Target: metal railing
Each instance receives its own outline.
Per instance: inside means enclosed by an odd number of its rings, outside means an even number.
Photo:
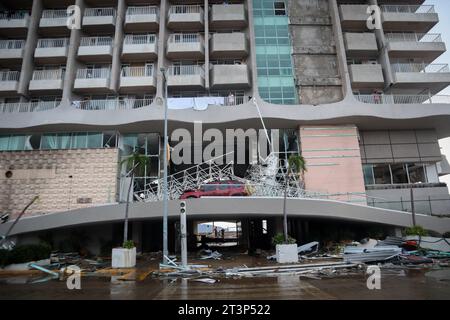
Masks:
[[[43,10],[42,14],[42,18],[45,19],[66,19],[70,16],[66,9],[62,10]],[[60,23],[60,21],[57,22]]]
[[[145,65],[147,66],[131,67],[123,67],[121,71],[121,77],[149,77],[153,76],[153,69],[154,69],[153,65]]]
[[[405,73],[406,72],[429,73],[449,73],[450,71],[448,64],[428,64],[428,65],[424,63],[395,63],[391,65],[394,72],[401,72]]]
[[[38,70],[34,71],[32,76],[32,80],[59,80],[63,79],[63,76],[65,72],[63,69],[54,69],[50,70]]]
[[[116,12],[115,8],[109,7],[105,7],[107,8],[86,8],[84,14],[85,17],[95,17],[106,16],[110,16],[114,17],[116,13]]]
[[[172,5],[169,10],[169,13],[172,14],[184,14],[201,13],[203,12],[203,8],[199,5]]]
[[[168,71],[168,75],[171,76],[176,76],[195,75],[200,75],[204,78],[204,70],[203,66],[197,65],[182,65],[176,66],[172,65],[174,66],[169,66]]]
[[[131,45],[148,44],[152,44],[156,42],[156,36],[155,34],[151,34],[139,35],[127,34],[129,35],[126,35],[124,40],[124,44]]]
[[[82,69],[78,69],[77,71],[76,78],[79,79],[105,79],[109,78],[111,70],[110,68],[84,68]]]
[[[382,5],[381,7],[381,11],[383,12],[390,13],[435,13],[435,9],[433,5]]]
[[[201,42],[201,36],[197,33],[177,33],[175,34],[171,34],[168,39],[168,42],[171,43],[196,43]]]
[[[443,42],[442,37],[442,35],[437,33],[386,33],[385,35],[386,39],[390,42],[419,42],[428,43],[439,42]]]
[[[3,49],[20,49],[24,48],[25,44],[25,40],[0,40],[0,50]]]
[[[428,199],[414,200],[414,209],[415,213],[429,215],[445,215],[450,217],[449,211],[443,214],[446,208],[450,208],[450,199],[432,199],[429,196]],[[411,207],[411,203],[410,199],[406,199],[400,198],[400,201],[396,201],[371,199],[369,198],[367,202],[369,206],[378,208],[408,212],[412,212]]]
[[[395,95],[375,94],[370,95],[355,95],[356,99],[363,103],[378,104],[450,104],[450,96],[448,95]]]
[[[153,102],[153,98],[146,98],[144,99],[97,99],[78,101],[73,101],[72,106],[78,109],[89,111],[98,110],[125,110],[136,109],[151,105]]]
[[[20,71],[1,71],[0,74],[0,81],[19,81],[20,75]]]
[[[100,36],[96,37],[82,37],[80,41],[80,46],[111,46],[113,41],[112,37],[108,36]]]
[[[126,14],[127,18],[128,16],[141,15],[151,15],[158,14],[159,11],[157,6],[131,6],[127,8]]]
[[[60,101],[39,101],[37,102],[26,102],[8,103],[4,103],[0,104],[0,112],[6,113],[27,112],[32,112],[45,111],[54,109],[60,105]]]
[[[28,11],[20,10],[18,11],[4,11],[0,12],[0,20],[21,20],[26,19],[29,17],[29,13]]]
[[[51,39],[39,39],[37,44],[37,48],[56,48],[67,47],[69,44],[69,38],[55,38]]]

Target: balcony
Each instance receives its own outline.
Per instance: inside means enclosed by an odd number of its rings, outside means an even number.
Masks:
[[[107,36],[103,37],[99,37],[85,37],[81,38],[80,43],[78,50],[78,59],[82,61],[96,62],[103,61],[112,61],[113,46],[112,45],[113,41],[112,37]]]
[[[183,30],[203,30],[204,20],[204,12],[203,8],[199,5],[174,5],[170,7],[169,12],[167,25],[170,29]]]
[[[348,30],[367,30],[367,20],[369,16],[367,12],[368,5],[360,5],[344,4],[340,5],[339,9],[341,20],[342,28]]]
[[[153,102],[153,98],[137,99],[97,99],[78,101],[73,101],[71,106],[77,109],[89,111],[104,111],[127,110],[138,109],[143,107],[150,106]]]
[[[446,46],[440,34],[412,33],[387,33],[385,36],[388,42],[387,47],[390,58],[419,58],[430,63],[436,59],[446,51]]]
[[[203,89],[205,85],[204,74],[204,70],[203,66],[197,65],[173,65],[168,68],[167,79],[167,83],[168,87],[174,88],[187,89]]]
[[[69,47],[69,38],[56,38],[54,39],[39,39],[35,51],[34,55],[36,63],[41,64],[53,64],[64,63],[67,59]]]
[[[158,55],[157,48],[157,39],[156,35],[152,34],[147,34],[145,35],[126,35],[124,41],[122,53],[122,60],[127,61],[135,61],[156,60]]]
[[[121,93],[131,93],[151,91],[156,91],[156,79],[154,73],[154,66],[151,64],[145,66],[131,67],[125,67],[121,69],[120,85],[119,89]]]
[[[83,29],[87,31],[96,32],[94,33],[103,32],[112,32],[115,30],[116,10],[112,8],[86,8],[84,13],[83,22],[82,20]]]
[[[367,58],[378,57],[378,48],[375,35],[374,33],[345,33],[344,36],[345,48],[348,56],[367,57]]]
[[[244,87],[246,88],[250,87],[250,80],[248,66],[245,64],[224,64],[222,65],[213,65],[211,71],[211,87],[215,89],[221,89],[234,88],[238,87],[240,88]]]
[[[237,32],[233,33],[214,33],[211,38],[210,43],[210,57],[213,59],[239,59],[248,56],[249,49],[248,48],[248,42],[245,33]]]
[[[436,64],[414,63],[399,63],[395,64],[392,64],[392,69],[395,74],[395,83],[392,88],[397,89],[407,90],[413,93],[419,93],[426,90],[434,94],[436,94],[450,85],[450,67],[446,64]]]
[[[103,68],[88,68],[78,69],[76,76],[74,87],[74,91],[80,91],[88,93],[109,92],[110,78],[111,69],[108,67]]]
[[[212,6],[210,20],[210,26],[214,28],[233,28],[233,29],[246,27],[247,23],[246,14],[244,4],[214,4]]]
[[[0,64],[5,63],[18,63],[23,58],[24,52],[25,40],[0,40]]]
[[[379,64],[350,64],[349,67],[349,71],[352,84],[352,88],[367,88],[382,89],[385,83],[381,65]]]
[[[10,12],[4,11],[0,13],[0,35],[4,36],[13,37],[17,36],[24,37],[27,35],[28,28],[30,19],[29,13],[26,11],[20,11]]]
[[[29,85],[29,92],[46,93],[61,93],[63,89],[63,82],[65,70],[61,69],[52,69],[50,70],[37,70],[33,72],[33,75]]]
[[[69,15],[65,9],[63,10],[43,10],[39,25],[40,30],[39,30],[41,34],[48,35],[54,35],[69,34],[70,30],[67,27],[67,23]]]
[[[167,52],[166,54],[169,59],[185,59],[202,60],[204,57],[204,40],[200,34],[190,33],[180,33],[178,34],[171,34],[168,39],[167,48]]]
[[[378,94],[364,95],[355,95],[355,98],[359,101],[364,103],[375,104],[450,104],[450,95],[402,95]]]
[[[425,33],[435,26],[439,21],[438,15],[435,11],[434,6],[430,5],[383,5],[381,7],[383,24],[384,31],[400,31],[398,32],[414,30],[418,32]]]
[[[18,71],[0,71],[0,93],[5,94],[14,94],[17,92],[20,76],[20,72]]]
[[[158,7],[154,6],[138,6],[136,7],[128,7],[126,12],[125,23],[124,27],[126,32],[138,32],[159,31],[159,11]]]
[[[58,101],[40,101],[36,102],[28,102],[6,103],[0,103],[0,112],[5,113],[31,112],[45,111],[54,109],[59,106],[60,102]]]

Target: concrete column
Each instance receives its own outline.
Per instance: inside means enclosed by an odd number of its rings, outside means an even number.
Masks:
[[[24,56],[22,62],[21,72],[19,81],[18,94],[22,96],[28,96],[28,89],[30,80],[31,80],[34,67],[34,53],[37,43],[39,37],[38,32],[39,25],[40,19],[42,15],[43,5],[43,0],[34,0],[32,5],[32,9],[30,17],[30,21],[24,50]]]
[[[252,87],[251,96],[260,98],[258,91],[257,69],[256,58],[256,48],[255,35],[253,19],[253,1],[246,1],[245,3],[247,7],[247,17],[249,26],[248,31],[249,50],[248,61],[249,70],[251,73],[250,77],[252,82]]]
[[[110,89],[115,92],[117,92],[119,87],[120,76],[121,68],[121,55],[124,36],[124,23],[126,11],[126,0],[118,0],[117,13],[114,39],[113,46],[113,54],[111,70],[110,83]]]
[[[168,31],[166,27],[166,22],[169,6],[168,0],[161,0],[160,6],[159,23],[158,46],[158,55],[157,66],[155,71],[157,76],[157,84],[156,97],[163,97],[164,94],[163,79],[160,69],[162,67],[167,67],[165,56],[165,51]]]
[[[342,84],[342,88],[344,98],[349,97],[353,97],[351,82],[347,62],[347,58],[345,48],[338,7],[336,0],[329,0],[329,8],[332,21],[333,25],[333,30],[335,38],[338,67],[341,76]]]
[[[74,85],[76,74],[80,64],[77,60],[77,54],[81,36],[81,30],[77,29],[72,29],[70,36],[69,44],[69,48],[66,66],[66,70],[64,79],[63,96],[62,98],[63,102],[61,105],[63,107],[70,107],[70,102],[73,98],[73,92],[72,92]],[[80,7],[81,12],[83,17],[85,6],[84,0],[76,0],[75,4]]]
[[[384,33],[383,26],[381,22],[381,29],[375,29],[375,33],[378,46],[379,50],[379,58],[383,71],[385,83],[385,90],[388,90],[395,81],[392,70],[391,63],[387,46],[387,42]],[[369,0],[370,5],[378,5],[378,0]]]
[[[205,64],[204,68],[205,76],[205,88],[208,92],[209,91],[210,87],[210,74],[209,43],[209,2],[208,0],[204,0],[204,30],[205,52]]]

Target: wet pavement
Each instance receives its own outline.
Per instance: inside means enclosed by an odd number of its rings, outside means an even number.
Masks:
[[[396,299],[405,300],[428,299],[450,299],[450,269],[445,269],[433,271],[417,270],[399,270],[382,270],[381,285],[381,290],[368,290],[366,284],[366,277],[363,272],[327,278],[315,279],[289,275],[272,277],[236,278],[217,278],[217,282],[212,284],[200,282],[190,279],[164,279],[149,277],[141,281],[129,281],[119,280],[119,276],[95,277],[90,276],[82,277],[81,282],[81,290],[68,290],[65,281],[54,280],[38,283],[29,283],[31,277],[6,277],[0,278],[0,299],[87,299],[91,300],[100,299],[195,299],[199,300],[216,299],[289,299],[305,300],[316,299]],[[34,275],[36,280],[44,277]]]

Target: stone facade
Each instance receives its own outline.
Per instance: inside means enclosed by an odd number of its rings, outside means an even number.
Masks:
[[[27,212],[27,215],[43,214],[63,211],[116,202],[117,196],[119,151],[115,149],[77,149],[73,150],[45,150],[10,152],[0,152],[0,212],[16,215],[21,211],[34,196],[39,195],[39,200],[32,205]]]

